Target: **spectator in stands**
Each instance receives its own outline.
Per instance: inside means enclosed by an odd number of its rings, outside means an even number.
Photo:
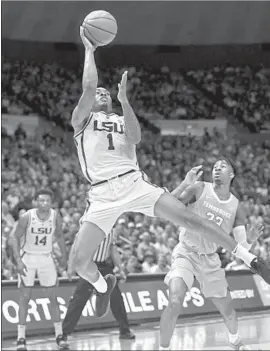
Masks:
[[[137,256],[139,260],[139,261],[143,261],[146,255],[146,252],[152,252],[153,257],[155,257],[156,253],[156,251],[152,243],[151,242],[151,237],[149,233],[150,232],[145,232],[141,235],[140,239],[142,240],[138,245],[137,252]]]
[[[138,260],[136,256],[132,255],[128,260],[125,266],[127,273],[142,273],[142,269],[141,265]]]
[[[1,213],[2,221],[4,221],[5,222],[7,226],[12,227],[14,225],[15,221],[13,217],[10,213],[9,210],[9,208],[6,202],[2,202],[2,215]]]
[[[161,254],[166,255],[166,254],[171,252],[168,247],[164,244],[164,239],[161,233],[158,233],[156,237],[156,243],[153,245],[156,250],[157,254],[159,255]]]
[[[155,265],[156,256],[154,254],[152,250],[148,251],[146,251],[143,258],[142,268],[142,272],[145,273],[149,273],[150,275],[152,269]]]
[[[171,267],[167,264],[167,260],[166,255],[160,254],[159,253],[158,260],[158,261],[156,265],[154,265],[150,268],[150,272],[155,274],[156,273],[165,273],[169,272],[170,268]]]

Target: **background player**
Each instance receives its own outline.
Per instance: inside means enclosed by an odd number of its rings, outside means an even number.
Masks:
[[[124,212],[139,212],[149,216],[155,216],[163,218],[196,231],[200,231],[211,240],[232,251],[248,265],[253,267],[270,282],[270,271],[262,261],[251,254],[223,231],[210,222],[187,210],[185,206],[168,192],[148,182],[144,175],[139,171],[136,154],[136,145],[141,141],[141,132],[139,123],[127,97],[127,71],[123,74],[117,97],[121,104],[123,117],[112,113],[112,102],[109,92],[103,88],[97,88],[98,76],[94,58],[94,47],[86,38],[81,27],[81,36],[85,49],[85,59],[82,83],[83,93],[73,113],[71,122],[74,130],[74,137],[77,148],[80,164],[84,175],[91,185],[89,193],[89,200],[92,204],[83,218],[83,222],[75,241],[75,269],[79,275],[93,285],[98,292],[96,303],[96,314],[101,317],[108,311],[110,296],[116,282],[114,275],[109,275],[103,278],[93,260],[94,253],[104,238],[111,230],[118,217]]]
[[[192,287],[195,277],[200,284],[202,291],[206,298],[210,298],[222,315],[229,332],[229,341],[232,347],[236,349],[249,349],[242,345],[238,332],[238,326],[236,314],[232,304],[232,299],[229,291],[224,269],[221,268],[221,262],[217,253],[217,245],[207,239],[197,232],[193,232],[185,228],[181,228],[179,239],[179,243],[175,248],[173,252],[171,271],[165,276],[165,282],[169,287],[169,303],[162,315],[160,325],[160,341],[161,349],[168,349],[177,319],[181,311],[186,293]],[[183,192],[179,191],[179,187],[174,190],[172,194],[180,199],[184,203],[189,204],[189,208],[195,213],[206,219],[212,221],[222,228],[229,234],[233,231],[235,239],[249,250],[253,244],[247,242],[247,236],[245,226],[247,219],[239,200],[230,192],[230,187],[235,175],[235,170],[231,162],[226,158],[222,158],[215,163],[212,174],[213,183],[203,182],[197,182],[191,185]],[[263,226],[251,227],[248,232],[248,241],[253,243],[262,234]]]
[[[58,280],[56,267],[52,255],[52,249],[54,238],[56,239],[62,254],[62,260],[61,265],[66,268],[67,266],[67,257],[65,243],[62,230],[62,222],[60,217],[55,210],[51,209],[53,194],[50,190],[40,190],[36,195],[37,208],[34,208],[28,211],[19,219],[18,224],[12,238],[14,257],[17,264],[17,269],[19,276],[20,297],[19,306],[19,318],[18,333],[17,350],[26,350],[26,320],[28,312],[28,303],[30,299],[36,274],[37,275],[41,286],[45,287],[47,291],[47,295],[50,299],[52,320],[54,321],[54,325],[57,345],[61,348],[65,348],[66,344],[63,339],[62,332],[62,325],[60,321],[60,313],[59,306],[57,301],[56,288]]]

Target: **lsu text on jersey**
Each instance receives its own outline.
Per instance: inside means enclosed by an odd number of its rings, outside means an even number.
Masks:
[[[78,155],[83,174],[91,185],[88,197],[90,204],[88,209],[82,218],[80,222],[88,221],[94,223],[103,230],[106,235],[109,234],[118,217],[125,212],[140,212],[150,216],[154,216],[154,208],[155,204],[159,198],[164,192],[164,190],[148,182],[146,176],[140,171],[137,163],[136,150],[136,146],[128,142],[125,133],[125,125],[124,118],[113,113],[107,114],[103,112],[92,112],[82,130],[73,135],[77,147]]]
[[[22,260],[27,267],[26,276],[19,276],[19,284],[29,287],[33,286],[36,275],[37,275],[41,285],[45,287],[51,287],[56,285],[57,281],[57,270],[52,256],[53,240],[56,227],[56,210],[51,209],[48,216],[44,221],[37,217],[37,209],[32,209],[28,211],[23,215],[28,217],[28,223],[24,238],[23,239],[21,247],[21,256]]]

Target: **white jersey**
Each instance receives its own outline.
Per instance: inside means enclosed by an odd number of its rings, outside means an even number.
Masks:
[[[53,238],[55,232],[56,226],[56,211],[51,208],[48,218],[44,220],[39,219],[37,215],[37,209],[31,209],[24,215],[28,217],[28,223],[24,239],[22,243],[22,247],[21,248],[23,252],[34,254],[48,254],[52,252]]]
[[[124,117],[111,113],[107,114],[103,112],[92,112],[88,120],[82,130],[76,133],[74,137],[77,148],[79,160],[83,174],[88,181],[93,184],[97,182],[109,179],[133,169],[138,171],[138,167],[136,153],[136,146],[128,142],[125,135],[125,126]]]

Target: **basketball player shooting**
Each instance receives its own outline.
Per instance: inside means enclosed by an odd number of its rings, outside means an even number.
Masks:
[[[160,328],[160,349],[169,349],[171,339],[178,317],[181,312],[186,294],[191,288],[195,277],[198,281],[205,297],[210,298],[222,315],[229,332],[229,340],[230,346],[237,350],[250,350],[247,346],[243,345],[238,332],[238,325],[236,313],[233,307],[232,300],[225,275],[225,270],[221,268],[221,262],[216,252],[218,247],[214,242],[210,241],[197,231],[191,231],[184,227],[180,228],[179,243],[173,250],[171,268],[165,278],[165,282],[169,287],[169,302],[161,317]],[[222,228],[228,235],[232,232],[238,243],[249,250],[253,244],[263,232],[263,225],[251,227],[246,234],[247,217],[240,202],[231,192],[231,185],[236,173],[235,169],[231,161],[223,157],[214,164],[212,174],[212,183],[198,181],[194,174],[190,173],[189,180],[190,185],[182,192],[179,186],[171,193],[183,203],[188,205],[189,210],[205,219],[212,221],[218,227]]]
[[[96,315],[100,317],[106,314],[109,308],[110,295],[115,285],[116,281],[113,275],[102,276],[93,261],[93,255],[104,238],[111,230],[118,217],[125,212],[139,212],[149,216],[155,216],[160,217],[187,228],[192,232],[198,232],[205,237],[232,252],[263,277],[266,281],[270,282],[270,271],[265,264],[227,234],[224,230],[207,220],[188,210],[186,206],[165,190],[148,182],[147,178],[139,169],[136,154],[136,145],[141,141],[141,134],[140,125],[128,100],[126,91],[127,79],[127,72],[124,72],[119,86],[118,99],[121,104],[123,116],[119,116],[112,111],[112,100],[109,92],[103,88],[97,88],[98,76],[94,56],[95,48],[85,36],[82,27],[80,33],[82,41],[85,47],[85,58],[82,85],[83,90],[82,95],[72,115],[71,123],[74,129],[74,138],[82,171],[85,177],[91,185],[89,195],[90,207],[83,217],[81,226],[75,241],[74,252],[74,268],[79,275],[93,285],[97,291],[96,306]],[[182,191],[188,186],[185,181],[182,185]]]
[[[36,273],[40,283],[45,289],[50,300],[50,309],[54,323],[56,342],[59,348],[65,349],[68,345],[63,338],[62,326],[56,288],[58,280],[56,267],[52,255],[54,237],[56,239],[62,254],[62,259],[61,266],[66,269],[67,265],[67,257],[65,243],[62,228],[62,222],[60,217],[55,210],[51,208],[53,196],[52,192],[48,190],[40,190],[36,195],[37,208],[34,208],[28,211],[19,219],[18,224],[12,238],[13,253],[17,264],[17,269],[19,277],[20,294],[19,307],[19,318],[18,331],[17,350],[27,350],[26,345],[26,320],[28,312],[28,305],[34,284]]]

